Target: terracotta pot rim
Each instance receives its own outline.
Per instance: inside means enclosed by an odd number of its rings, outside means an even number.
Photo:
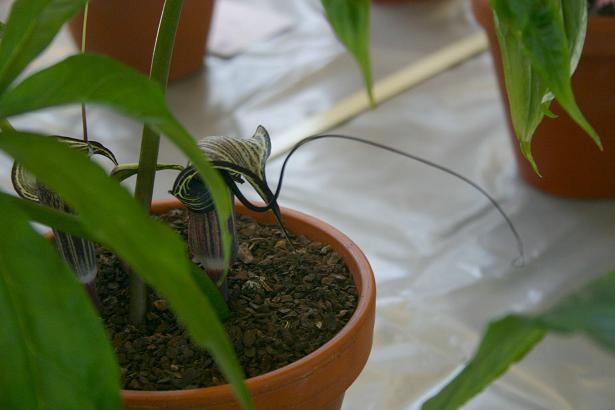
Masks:
[[[351,262],[357,266],[358,275],[361,279],[361,288],[355,311],[344,327],[331,339],[318,349],[298,360],[283,367],[261,375],[246,379],[247,387],[252,389],[252,394],[275,391],[306,377],[325,364],[320,360],[323,355],[330,356],[333,361],[339,348],[337,345],[342,344],[345,350],[351,348],[358,336],[351,331],[368,321],[369,313],[375,300],[375,282],[372,269],[367,259],[358,246],[339,230],[316,218],[298,211],[282,207],[281,210],[284,218],[302,221],[317,228],[348,249],[350,258],[345,258],[345,263]],[[228,384],[216,386],[184,390],[149,391],[127,390],[121,390],[123,401],[130,400],[141,401],[149,397],[154,397],[158,399],[187,399],[201,397],[206,390],[208,396],[215,401],[218,397],[220,401],[232,393],[232,387]],[[162,212],[181,206],[180,202],[174,198],[154,201],[152,209]],[[239,212],[245,212],[245,207],[238,203]],[[286,379],[284,383],[272,382],[277,379]]]

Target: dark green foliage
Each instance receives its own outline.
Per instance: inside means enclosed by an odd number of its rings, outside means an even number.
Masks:
[[[0,373],[0,409],[54,409],[79,410],[122,409],[119,398],[119,369],[102,325],[84,290],[74,278],[73,274],[52,247],[51,243],[32,230],[26,214],[4,195],[0,195],[0,225],[2,229],[0,241],[0,315],[2,322],[0,329],[0,361],[3,369]]]

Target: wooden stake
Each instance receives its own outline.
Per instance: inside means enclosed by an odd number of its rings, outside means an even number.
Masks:
[[[414,62],[395,73],[375,83],[374,89],[375,102],[380,103],[410,88],[483,51],[487,48],[487,39],[482,31],[467,36],[458,41]],[[370,108],[366,92],[362,90],[341,100],[327,111],[306,119],[291,129],[275,137],[276,144],[272,148],[270,159],[280,156],[289,150],[303,138],[321,133],[334,127],[354,117]]]

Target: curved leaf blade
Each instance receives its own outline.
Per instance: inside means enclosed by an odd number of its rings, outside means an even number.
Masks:
[[[0,407],[4,409],[52,408],[73,409],[122,409],[119,394],[119,369],[102,325],[85,292],[52,247],[51,243],[32,230],[25,214],[3,195],[0,198],[0,224],[3,230],[0,240],[0,315],[2,319],[2,330],[0,334],[0,360],[5,371],[0,372]]]
[[[66,21],[86,5],[87,0],[16,0],[13,5],[0,43],[0,94],[9,86],[28,64],[46,48]]]
[[[567,39],[571,60],[571,73],[574,73],[580,60],[586,35],[588,10],[587,0],[567,0],[561,2],[563,21]]]
[[[243,382],[243,374],[226,335],[210,303],[200,290],[202,285],[195,282],[192,276],[192,266],[187,258],[185,245],[177,235],[167,227],[151,218],[124,188],[107,176],[102,168],[93,163],[84,155],[52,139],[32,134],[14,132],[0,134],[0,148],[27,167],[43,184],[59,194],[79,216],[84,228],[99,242],[114,252],[134,269],[163,296],[169,300],[179,320],[189,329],[193,340],[211,352],[227,378],[234,387],[239,399],[246,408],[252,408],[250,398]],[[76,174],[73,169],[80,169]]]
[[[52,227],[64,232],[88,239],[92,240],[92,238],[83,228],[77,216],[44,206],[32,201],[18,198],[0,191],[0,200],[4,201],[8,201],[14,206],[19,208],[29,219],[44,225]]]
[[[500,375],[512,364],[522,359],[529,350],[539,342],[547,331],[566,334],[571,333],[583,333],[615,355],[615,269],[562,300],[544,313],[532,316],[511,315],[492,323],[488,328],[477,352],[465,368],[435,396],[425,402],[422,409],[456,409],[480,392]]]
[[[423,410],[450,410],[458,408],[481,391],[490,383],[506,371],[510,365],[522,359],[544,336],[546,332],[542,327],[531,320],[521,316],[511,315],[490,324],[476,353],[460,374],[456,377],[436,395],[422,405]]]
[[[600,139],[580,110],[575,100],[571,84],[570,77],[578,62],[583,44],[587,18],[586,4],[584,0],[563,1],[559,0],[536,1],[526,0],[511,2],[500,0],[489,0],[495,14],[496,31],[500,45],[513,125],[521,146],[522,152],[537,171],[537,167],[531,155],[531,140],[534,132],[548,108],[541,105],[538,100],[547,105],[554,97],[575,122],[586,131],[598,146],[602,148]]]
[[[536,317],[539,322],[553,331],[561,333],[579,332],[583,333],[605,348],[615,352],[615,269],[604,276],[592,282],[579,291],[567,297],[543,314]]]
[[[368,0],[351,0],[347,1],[333,0],[320,0],[325,10],[328,20],[339,39],[353,56],[359,65],[363,76],[370,103],[375,106],[375,100],[373,94],[373,83],[369,49],[369,19],[371,2]]]
[[[534,132],[542,120],[544,115],[543,106],[549,104],[552,98],[545,101],[544,97],[548,91],[534,71],[530,63],[526,58],[518,38],[514,30],[507,23],[502,23],[496,12],[494,18],[496,32],[500,46],[502,62],[511,118],[514,130],[520,145],[521,151],[537,173],[538,169],[532,155],[531,143]]]
[[[585,130],[599,147],[602,147],[600,139],[580,110],[576,102],[570,81],[572,60],[567,36],[564,25],[561,2],[557,0],[542,2],[532,1],[529,8],[521,8],[520,12],[529,13],[530,20],[527,25],[523,27],[522,42],[535,70],[543,82],[554,95],[557,100],[575,122]],[[545,24],[545,15],[549,20],[550,24]]]

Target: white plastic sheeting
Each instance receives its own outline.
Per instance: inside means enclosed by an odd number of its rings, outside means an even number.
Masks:
[[[413,409],[442,385],[470,357],[488,320],[510,311],[537,311],[615,266],[615,201],[565,200],[538,192],[519,181],[489,56],[485,53],[448,71],[348,122],[334,131],[362,137],[417,154],[458,171],[483,186],[499,201],[519,230],[527,250],[528,264],[518,269],[511,264],[517,255],[513,236],[488,201],[470,187],[449,176],[406,159],[347,141],[317,141],[301,149],[290,162],[280,203],[317,216],[345,232],[365,251],[376,273],[378,297],[374,348],[366,369],[345,396],[344,410]],[[267,127],[273,137],[312,113],[321,112],[362,86],[357,68],[333,37],[317,0],[244,0],[286,13],[295,20],[294,29],[251,47],[249,51],[230,60],[208,58],[204,72],[170,86],[169,101],[177,115],[196,136],[219,134],[250,135],[259,123]],[[536,350],[466,407],[472,409],[615,409],[615,360],[582,337],[564,338],[549,336]],[[373,61],[378,79],[476,29],[462,0],[431,0],[402,4],[374,4],[372,17]],[[122,162],[134,161],[137,157],[139,126],[104,109],[90,108],[90,134],[110,147]],[[81,127],[78,107],[54,109],[14,120],[17,126],[79,137]],[[37,66],[42,66],[75,50],[65,31]],[[156,186],[157,197],[166,196],[174,174],[162,172]],[[185,161],[164,141],[160,158],[165,161]],[[0,158],[0,183],[8,190],[10,162]],[[269,182],[275,187],[281,158],[270,163]]]

